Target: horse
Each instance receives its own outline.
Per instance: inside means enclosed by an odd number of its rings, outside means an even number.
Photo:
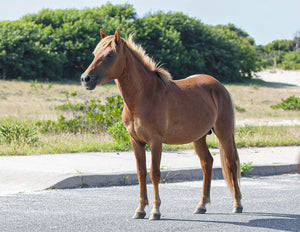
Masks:
[[[122,114],[122,121],[130,136],[130,140],[136,160],[137,172],[139,183],[139,203],[134,215],[133,219],[142,219],[146,216],[145,208],[148,203],[146,180],[147,173],[145,153],[145,145],[148,144],[151,150],[151,163],[150,178],[153,184],[154,193],[153,206],[149,220],[159,220],[161,216],[160,209],[161,201],[159,195],[159,184],[161,177],[160,166],[162,150],[162,143],[169,144],[179,144],[192,143],[195,151],[199,158],[203,173],[203,187],[201,199],[194,212],[196,214],[202,214],[206,212],[206,204],[210,202],[210,193],[213,159],[206,143],[206,137],[212,130],[218,138],[223,175],[234,198],[233,213],[242,213],[241,194],[239,184],[241,174],[239,158],[234,138],[234,111],[231,96],[224,86],[212,76],[203,74],[193,75],[185,79],[173,81],[169,72],[147,55],[144,49],[133,41],[132,34],[127,39],[121,38],[117,29],[114,35],[106,35],[101,28],[100,32],[101,39],[94,51],[94,59],[87,69],[81,76],[81,83],[88,90],[94,90],[96,86],[109,81],[115,80],[124,102],[124,106]]]

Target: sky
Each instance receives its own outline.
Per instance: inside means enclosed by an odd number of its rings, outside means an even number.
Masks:
[[[133,5],[139,17],[143,17],[146,13],[150,12],[154,13],[159,10],[166,12],[170,11],[175,12],[182,12],[187,15],[198,19],[205,24],[213,25],[233,23],[236,26],[247,32],[250,36],[254,38],[257,45],[264,45],[276,40],[280,40],[285,39],[290,40],[294,38],[296,32],[300,30],[300,0],[110,0],[109,2],[113,4],[121,4],[128,3]],[[0,0],[0,21],[9,20],[16,20],[25,15],[31,13],[36,13],[42,9],[46,8],[55,9],[61,9],[72,8],[83,9],[87,7],[98,7],[107,3],[107,1],[95,0]]]

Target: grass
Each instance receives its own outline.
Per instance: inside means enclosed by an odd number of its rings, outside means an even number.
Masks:
[[[262,81],[254,80],[248,83],[242,84],[231,84],[225,85],[230,92],[233,98],[235,106],[237,106],[236,113],[236,120],[254,120],[252,121],[263,120],[267,121],[270,120],[275,120],[277,121],[289,119],[300,119],[300,111],[285,111],[281,109],[275,110],[269,106],[274,105],[281,103],[281,99],[285,99],[293,95],[298,96],[299,98],[300,87],[296,86],[292,86],[268,83]],[[258,88],[252,86],[261,86]]]
[[[61,134],[55,135],[40,136],[39,142],[33,145],[29,144],[0,144],[0,155],[12,155],[35,154],[63,153],[86,152],[97,152],[95,151],[103,152],[116,151],[131,150],[131,146],[113,142],[109,136],[105,134],[76,134],[78,135],[70,134]],[[236,143],[238,147],[267,146],[279,146],[300,145],[300,126],[247,126],[245,127],[240,127],[236,128]],[[176,145],[169,145],[163,144],[163,150],[177,150],[192,149],[192,144]],[[211,147],[217,147],[218,142],[216,136],[212,134],[207,137],[208,145]]]
[[[119,93],[116,85],[105,85],[99,86],[93,91],[87,91],[77,82],[61,84],[57,83],[45,83],[14,81],[8,81],[0,80],[0,121],[12,117],[20,120],[41,119],[57,119],[61,113],[57,107],[67,102],[66,95],[67,91],[71,93],[76,91],[77,95],[76,99],[77,103],[84,102],[93,98],[98,98],[103,101],[106,97],[115,95]],[[293,95],[299,96],[300,87],[268,83],[256,80],[251,80],[253,81],[241,84],[229,84],[225,85],[232,95],[235,104],[237,108],[236,115],[236,120],[252,119],[254,120],[261,119],[270,120],[293,119],[300,118],[300,111],[287,112],[283,110],[275,110],[270,108],[271,105],[275,105],[281,103],[281,99],[285,99]],[[254,87],[252,86],[259,86],[259,88]]]
[[[250,166],[254,163],[252,162],[246,162],[248,163],[243,162],[242,164],[241,162],[241,175],[243,176],[247,176],[245,175],[250,174],[250,172],[254,169]]]
[[[29,127],[34,126],[38,120],[57,120],[62,113],[58,106],[68,103],[66,97],[66,92],[77,92],[77,96],[69,99],[75,103],[81,103],[94,98],[99,98],[102,102],[107,96],[112,96],[118,93],[118,88],[114,85],[109,85],[99,86],[93,91],[87,91],[77,83],[46,83],[14,81],[8,81],[0,80],[0,126],[8,123],[13,124],[25,124]],[[270,106],[281,102],[281,99],[285,99],[292,95],[298,96],[300,87],[266,83],[254,80],[250,82],[242,84],[230,84],[226,85],[227,89],[231,92],[234,100],[236,111],[236,120],[273,120],[300,119],[300,111],[285,111],[281,109],[271,109]],[[112,138],[104,132],[99,134],[70,134],[66,133],[54,134],[41,134],[37,131],[38,140],[34,144],[6,143],[0,142],[0,155],[37,154],[72,152],[106,151],[121,150],[130,150],[130,146],[125,146],[112,142]],[[238,127],[236,130],[236,142],[238,147],[249,146],[268,146],[291,145],[300,145],[300,126],[250,126]],[[163,145],[163,150],[192,149],[192,144],[173,146]],[[216,147],[218,142],[214,135],[209,135],[208,140],[209,146]]]
[[[61,113],[61,112],[55,108],[64,103],[67,103],[66,92],[77,92],[77,96],[76,100],[79,103],[84,102],[93,98],[98,98],[103,101],[106,97],[116,95],[118,92],[116,85],[108,85],[98,86],[96,91],[88,91],[78,84],[80,82],[70,82],[65,84],[55,83],[44,83],[16,81],[8,81],[0,80],[0,120],[4,120],[8,118],[15,118],[19,120],[44,119],[57,119]]]

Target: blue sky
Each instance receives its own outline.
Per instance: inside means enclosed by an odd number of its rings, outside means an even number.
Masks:
[[[138,16],[142,17],[146,12],[155,12],[159,10],[177,12],[179,11],[196,18],[202,21],[203,23],[212,25],[233,23],[238,27],[244,30],[253,37],[258,45],[263,44],[263,45],[279,39],[293,39],[297,31],[300,31],[300,0],[110,0],[109,2],[113,4],[121,4],[126,3],[133,4]],[[94,0],[11,0],[0,0],[0,21],[7,20],[15,20],[29,13],[35,13],[44,8],[56,9],[61,8],[75,8],[82,9],[86,7],[96,7],[104,4],[108,1]]]

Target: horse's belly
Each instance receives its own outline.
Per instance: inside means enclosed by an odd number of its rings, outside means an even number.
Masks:
[[[183,125],[179,127],[174,126],[171,128],[167,130],[162,139],[162,142],[168,144],[183,144],[188,143],[199,140],[201,138],[207,134],[213,126],[212,127],[212,122],[209,122],[204,125],[200,125],[184,126]]]

